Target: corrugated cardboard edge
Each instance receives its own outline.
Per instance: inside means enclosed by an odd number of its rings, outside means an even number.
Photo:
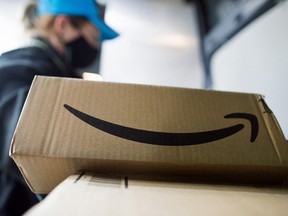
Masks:
[[[35,76],[33,80],[30,88],[25,101],[21,112],[19,118],[15,129],[14,132],[11,142],[10,146],[9,155],[9,156],[13,158],[14,148],[14,142],[16,134],[16,133],[18,126],[23,114],[26,107],[26,105],[28,102],[27,103],[30,93],[31,95],[32,88],[31,88],[34,84],[36,81],[38,76]]]
[[[22,169],[18,165],[18,163],[16,163],[15,157],[14,144],[16,133],[18,126],[23,114],[26,111],[24,111],[26,107],[27,102],[30,94],[31,94],[32,88],[31,88],[34,84],[36,81],[38,76],[34,76],[34,78],[31,84],[31,86],[28,93],[25,101],[21,112],[15,129],[14,132],[11,142],[9,151],[9,155],[15,162],[21,173],[24,178],[24,179],[30,188],[30,185],[25,176]]]
[[[288,166],[288,156],[287,158],[288,152],[288,143],[276,118],[272,111],[268,106],[265,101],[263,96],[258,95],[259,106],[260,110],[262,113],[263,118],[265,122],[265,125],[269,135],[275,151],[279,159],[280,164]],[[287,175],[288,177],[288,172]]]
[[[24,175],[28,185],[33,192],[43,194],[49,193],[53,189],[66,178],[76,172],[92,172],[105,175],[119,175],[133,177],[138,176],[154,178],[174,180],[179,182],[184,181],[192,182],[209,183],[250,184],[261,185],[282,185],[287,179],[286,170],[287,172],[287,166],[249,165],[230,165],[220,164],[212,166],[211,165],[199,164],[193,166],[160,162],[159,163],[151,162],[104,160],[96,159],[67,158],[45,157],[37,157],[33,156],[27,157],[23,160],[20,155],[14,157],[18,164],[23,164],[24,160],[27,165],[23,167],[19,166],[19,168]],[[48,175],[49,169],[54,170],[58,170],[57,178],[53,178],[54,183],[52,184],[47,180],[50,188],[46,191],[33,187],[33,180],[46,185],[42,178],[33,176],[34,179],[29,179],[27,173],[36,172],[38,176],[44,175],[43,173],[39,173],[36,168],[40,163],[47,168],[43,169],[47,178],[52,177]],[[27,166],[30,162],[33,161],[32,166]]]

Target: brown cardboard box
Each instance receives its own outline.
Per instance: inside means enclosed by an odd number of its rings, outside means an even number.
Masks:
[[[69,177],[52,191],[41,203],[35,206],[26,213],[25,216],[42,215],[67,215],[71,216],[76,215],[107,215],[144,216],[148,215],[155,216],[174,216],[178,215],[185,216],[195,215],[208,216],[243,216],[254,215],[269,216],[282,216],[287,215],[288,209],[288,188],[263,187],[220,185],[190,184],[165,182],[147,181],[114,177],[85,174],[80,176],[74,175]]]
[[[287,177],[288,157],[288,145],[273,115],[260,95],[177,88],[89,81],[70,79],[42,77],[36,77],[34,81],[17,127],[11,146],[10,153],[20,169],[31,189],[38,193],[48,193],[58,184],[70,175],[78,171],[89,171],[105,174],[167,176],[171,178],[192,178],[196,180],[235,181],[243,183],[251,182],[278,183]]]

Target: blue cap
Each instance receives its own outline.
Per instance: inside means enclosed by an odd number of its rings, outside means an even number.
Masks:
[[[38,6],[37,10],[39,15],[61,15],[59,14],[74,16],[81,16],[85,17],[97,27],[101,34],[101,41],[106,40],[112,39],[120,35],[102,21],[102,19],[100,18],[96,2],[93,0],[38,0]]]

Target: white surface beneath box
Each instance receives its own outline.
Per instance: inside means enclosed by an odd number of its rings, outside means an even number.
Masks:
[[[273,188],[238,186],[215,185],[157,182],[149,181],[131,180],[127,178],[109,177],[101,177],[88,174],[83,175],[73,175],[69,177],[57,187],[39,204],[35,206],[26,213],[26,215],[86,215],[123,215],[127,216],[132,215],[163,215],[167,216],[171,215],[211,215],[215,216],[220,215],[227,215],[231,216],[244,215],[274,215],[287,215],[288,209],[288,188]]]

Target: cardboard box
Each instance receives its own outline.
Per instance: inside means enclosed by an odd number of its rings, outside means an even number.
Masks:
[[[95,215],[143,216],[149,215],[154,216],[173,216],[177,215],[186,216],[196,215],[207,216],[232,216],[254,215],[269,216],[273,215],[282,216],[287,215],[288,209],[288,188],[277,188],[242,186],[190,184],[165,182],[146,181],[105,176],[97,176],[87,174],[83,175],[73,175],[68,178],[51,192],[41,203],[35,206],[26,213],[25,216],[42,215],[42,216],[59,215],[86,215],[84,216]]]
[[[250,182],[277,183],[288,177],[288,146],[273,114],[265,103],[261,95],[178,88],[102,82],[85,81],[77,79],[71,79],[44,77],[36,77],[34,81],[21,115],[11,146],[10,153],[21,171],[31,189],[37,193],[47,193],[67,177],[78,171],[88,171],[105,174],[167,176],[171,178],[191,178],[195,181],[234,181],[244,183]]]

